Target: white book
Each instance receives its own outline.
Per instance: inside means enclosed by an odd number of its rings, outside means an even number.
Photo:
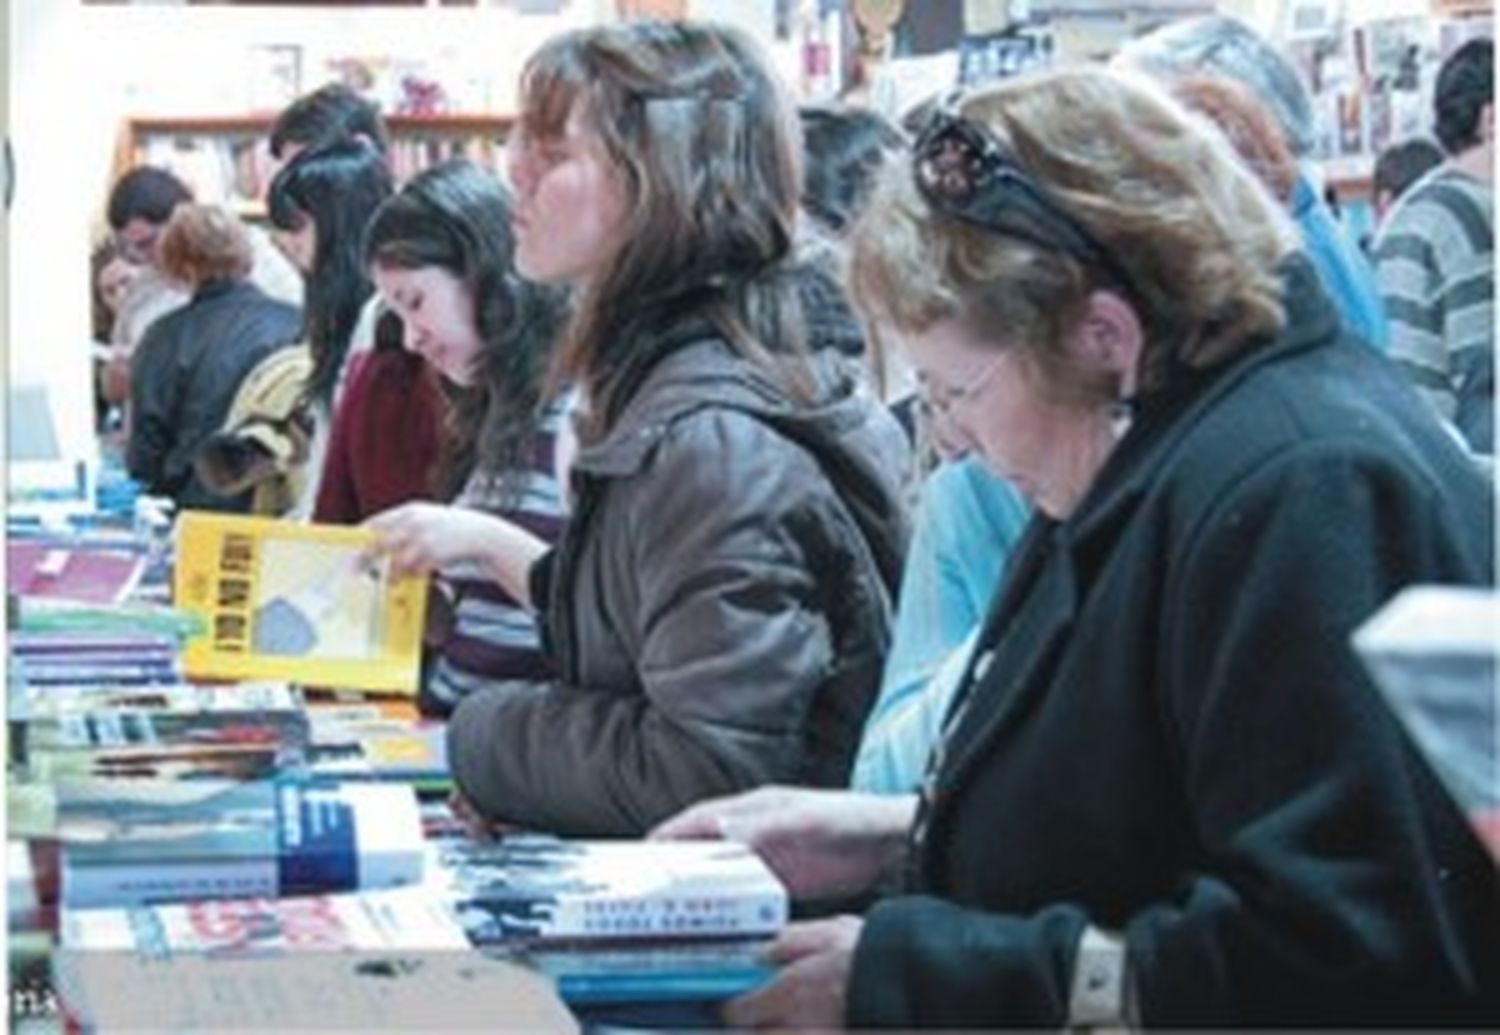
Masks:
[[[559,940],[692,939],[775,935],[788,921],[788,898],[785,888],[758,857],[744,845],[725,841],[623,841],[569,840],[525,834],[495,842],[451,841],[435,843],[431,879],[453,906],[471,940],[480,945]]]
[[[63,949],[54,954],[53,967],[59,997],[79,1030],[94,1032],[232,1032],[517,1031],[570,1035],[580,1030],[546,977],[518,964],[469,952],[403,952],[311,953],[223,959],[196,955],[157,960],[130,953],[84,953]]]
[[[469,942],[449,910],[423,887],[411,887],[347,894],[212,900],[111,909],[63,909],[60,921],[60,945],[69,950],[101,952],[132,952],[155,959],[197,954],[222,958],[283,952],[416,951],[468,950]]]
[[[1402,591],[1353,634],[1355,648],[1391,708],[1494,855],[1500,861],[1500,688],[1497,684],[1497,658],[1500,654],[1500,594],[1490,588],[1419,586]]]
[[[21,687],[21,699],[11,700],[11,717],[34,721],[84,715],[104,711],[153,712],[179,713],[285,711],[301,709],[300,695],[285,682],[248,682],[222,685],[174,684],[146,686],[126,686],[71,684]]]
[[[61,904],[75,908],[113,907],[208,898],[245,898],[374,889],[420,883],[422,878],[424,843],[418,803],[410,787],[391,784],[319,784],[288,779],[242,783],[223,781],[140,781],[140,788],[118,780],[105,785],[64,785],[59,788],[57,811],[58,838],[62,844]]]

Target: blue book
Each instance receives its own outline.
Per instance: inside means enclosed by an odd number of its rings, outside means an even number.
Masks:
[[[62,783],[57,790],[57,826],[62,858],[61,902],[71,908],[115,907],[210,898],[267,897],[375,889],[419,883],[423,873],[424,845],[418,804],[410,788],[384,784],[325,784],[293,779],[264,781],[123,781]]]
[[[764,958],[771,939],[744,939],[678,942],[604,947],[536,948],[517,953],[512,957],[552,977],[563,1000],[573,1006],[637,1003],[717,1003],[749,992],[771,980],[777,969]]]

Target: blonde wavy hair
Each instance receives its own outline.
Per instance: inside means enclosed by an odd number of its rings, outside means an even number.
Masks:
[[[893,163],[853,235],[848,277],[857,304],[870,325],[916,334],[945,319],[956,318],[983,340],[1024,348],[1047,391],[1083,400],[1114,400],[1120,388],[1081,373],[1061,346],[1095,289],[1115,290],[1131,302],[1147,338],[1138,379],[1143,391],[1161,387],[1183,369],[1209,369],[1272,337],[1285,323],[1278,266],[1295,246],[1295,233],[1279,205],[1238,158],[1220,131],[1148,80],[1128,72],[1080,65],[1014,79],[962,98],[959,114],[985,126],[1032,176],[1113,255],[1131,282],[1124,286],[1065,251],[968,224],[929,205],[916,186],[910,161]]]

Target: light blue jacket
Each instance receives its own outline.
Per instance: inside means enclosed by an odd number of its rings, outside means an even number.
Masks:
[[[1366,343],[1383,353],[1389,351],[1390,335],[1383,304],[1373,268],[1335,218],[1305,173],[1299,175],[1293,190],[1291,210],[1300,233],[1303,249],[1315,267],[1345,326]]]
[[[967,661],[975,632],[986,613],[1010,551],[1029,518],[1029,509],[1018,492],[972,457],[939,467],[923,488],[904,571],[892,645],[884,669],[880,695],[867,720],[851,780],[853,789],[881,793],[905,793],[917,785]]]

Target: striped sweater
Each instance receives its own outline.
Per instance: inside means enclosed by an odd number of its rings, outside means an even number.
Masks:
[[[1445,165],[1411,188],[1389,217],[1374,247],[1377,274],[1391,330],[1391,354],[1443,417],[1455,423],[1474,451],[1493,454],[1494,346],[1493,187]]]
[[[541,650],[537,623],[533,614],[482,573],[447,572],[440,583],[452,610],[451,633],[429,661],[423,683],[423,710],[447,714],[462,697],[479,687],[500,680],[542,680],[552,674]],[[558,433],[567,407],[561,402],[549,411],[537,436],[523,490],[505,506],[483,478],[472,477],[453,504],[497,514],[550,543],[557,541],[563,524],[564,504],[556,463]]]

